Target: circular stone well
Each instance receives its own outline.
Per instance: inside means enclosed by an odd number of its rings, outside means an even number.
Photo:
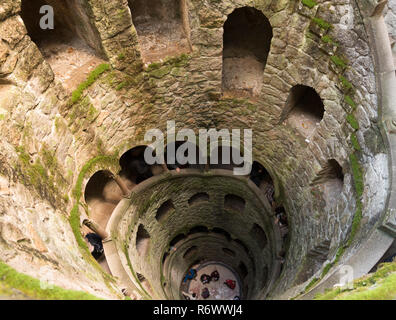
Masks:
[[[186,169],[179,172],[173,171],[151,178],[134,188],[129,199],[123,199],[115,210],[109,222],[107,230],[114,240],[105,241],[104,245],[110,268],[117,277],[129,277],[131,283],[143,293],[153,298],[162,299],[184,299],[179,289],[187,269],[194,265],[204,265],[211,261],[217,261],[236,273],[239,280],[240,295],[249,298],[263,297],[279,275],[281,261],[278,257],[282,245],[279,228],[275,225],[268,201],[262,191],[247,178],[234,176],[230,170],[216,170],[206,171]],[[150,290],[145,290],[148,282]],[[144,285],[139,281],[144,278]],[[258,229],[261,236],[257,236]]]

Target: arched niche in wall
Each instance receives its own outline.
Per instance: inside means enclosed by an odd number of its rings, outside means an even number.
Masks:
[[[246,202],[243,198],[236,195],[230,194],[229,194],[225,196],[224,201],[224,208],[227,210],[235,211],[241,213],[243,213],[245,209]]]
[[[248,270],[245,264],[241,261],[238,266],[238,272],[242,280],[244,280],[248,275]]]
[[[187,234],[189,236],[197,234],[205,234],[209,233],[209,229],[205,226],[196,226],[192,228],[191,228]]]
[[[149,249],[151,239],[150,235],[143,225],[141,224],[140,224],[137,231],[136,238],[136,249],[140,257],[146,255]]]
[[[215,234],[221,235],[225,237],[227,241],[231,241],[232,239],[231,235],[230,234],[230,233],[223,229],[218,227],[216,227],[211,230],[212,233],[217,233]]]
[[[273,205],[275,200],[275,187],[274,182],[271,176],[264,166],[259,163],[260,162],[254,161],[252,165],[252,169],[249,177],[256,186],[260,188],[260,189],[264,194],[271,205]]]
[[[234,10],[228,17],[224,25],[223,52],[223,92],[237,95],[258,96],[261,92],[264,71],[271,45],[273,34],[271,24],[265,15],[260,11],[251,7],[242,7]]]
[[[123,197],[123,192],[115,181],[111,172],[102,170],[97,172],[91,177],[86,185],[84,193],[84,197],[89,209],[89,217],[105,230],[107,223],[110,218],[113,211],[119,202]]]
[[[204,192],[200,193],[198,193],[192,196],[188,201],[189,205],[191,206],[202,203],[209,202],[210,198],[208,194]]]
[[[266,234],[262,227],[255,223],[252,227],[250,231],[250,235],[255,239],[259,247],[259,248],[264,249],[266,246],[268,241],[267,238]]]
[[[175,208],[173,204],[172,200],[167,200],[158,208],[156,216],[156,220],[160,222],[161,222],[167,219],[167,217],[175,211]]]
[[[183,255],[183,258],[187,260],[189,260],[198,252],[198,248],[197,246],[193,246],[189,248],[188,248]]]
[[[148,165],[145,159],[145,153],[147,148],[149,153],[153,150],[147,146],[138,146],[129,150],[122,155],[119,162],[121,169],[119,174],[125,181],[129,189],[131,189],[136,185],[156,175],[163,173],[164,171],[163,167],[160,164]]]
[[[179,234],[173,238],[170,242],[169,246],[171,247],[175,247],[178,243],[186,239],[188,237],[184,234],[182,233],[180,234]]]
[[[238,239],[234,239],[236,240],[233,240],[238,246],[242,248],[247,255],[250,256],[250,251],[248,247],[246,246],[244,242]]]
[[[323,118],[325,111],[323,102],[321,98],[314,88],[303,85],[296,85],[291,90],[281,117],[281,122],[285,121],[291,126],[297,129],[297,130],[302,136],[307,138],[311,136]]]
[[[172,142],[166,145],[165,150],[164,157],[168,170],[185,169],[201,169],[205,166],[200,165],[200,154],[199,147],[195,144],[191,143],[187,141],[175,141],[177,142]]]
[[[326,203],[330,204],[334,204],[335,200],[341,195],[343,189],[344,183],[344,176],[343,169],[339,163],[334,159],[329,159],[316,176],[312,181],[311,186],[314,188],[320,188],[320,192],[322,193]]]
[[[210,164],[210,169],[234,170],[234,168],[240,168],[244,166],[243,160],[244,162],[242,151],[235,148],[225,145],[220,145],[216,146],[212,146],[210,150],[210,156],[208,161]]]
[[[62,81],[66,89],[75,90],[75,83],[80,83],[85,80],[86,73],[94,69],[105,57],[100,36],[96,28],[93,23],[91,15],[88,11],[89,9],[78,0],[22,0],[21,7],[21,16],[24,22],[30,37],[36,44],[39,48],[47,62],[49,63],[57,78]],[[49,6],[53,8],[54,26],[52,29],[41,27],[40,21],[46,14],[51,13],[45,10],[40,13],[40,9],[44,6]]]
[[[133,23],[136,29],[138,36],[140,48],[143,60],[146,63],[154,62],[167,57],[179,55],[182,53],[187,53],[191,51],[190,38],[190,32],[187,3],[186,0],[127,0],[131,10]]]
[[[227,248],[222,248],[222,251],[226,254],[232,257],[236,257],[236,253],[232,250]]]
[[[194,262],[190,264],[190,268],[188,269],[198,267],[199,265],[204,263],[207,260],[203,257],[199,257],[193,261]]]

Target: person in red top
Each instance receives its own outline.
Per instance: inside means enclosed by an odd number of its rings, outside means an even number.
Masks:
[[[236,286],[236,281],[228,279],[228,280],[225,281],[224,284],[231,289],[234,290]]]

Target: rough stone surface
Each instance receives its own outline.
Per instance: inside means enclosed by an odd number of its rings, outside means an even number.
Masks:
[[[73,191],[79,183],[79,174],[91,159],[105,155],[118,157],[131,148],[142,144],[145,131],[152,128],[166,129],[166,120],[175,120],[178,128],[252,128],[254,132],[254,159],[264,165],[275,181],[278,202],[286,208],[291,226],[291,237],[282,274],[277,283],[275,295],[293,286],[299,270],[309,251],[325,239],[331,243],[327,262],[334,261],[337,250],[348,240],[358,197],[354,186],[353,171],[349,157],[355,151],[349,137],[354,130],[346,119],[351,107],[345,102],[345,90],[338,78],[342,75],[352,84],[351,95],[357,106],[353,113],[360,126],[356,134],[361,149],[358,159],[364,175],[364,185],[362,221],[356,240],[362,241],[383,216],[389,185],[387,146],[383,143],[378,126],[379,110],[373,56],[362,17],[354,0],[320,1],[313,15],[334,25],[328,34],[339,44],[336,54],[346,60],[349,67],[343,72],[330,61],[329,53],[320,48],[321,42],[310,19],[300,11],[295,1],[234,0],[230,1],[189,0],[189,15],[193,53],[143,68],[137,34],[132,22],[132,16],[126,0],[88,0],[91,16],[87,17],[98,33],[105,55],[114,69],[104,74],[85,92],[77,103],[69,104],[69,97],[36,46],[30,39],[19,15],[21,1],[5,0],[0,5],[0,95],[1,165],[0,228],[2,236],[0,258],[18,270],[39,278],[45,278],[49,269],[56,273],[55,282],[63,287],[85,290],[104,297],[114,298],[118,295],[106,285],[102,273],[81,254],[67,219],[78,200]],[[260,94],[254,99],[222,97],[222,68],[223,24],[236,7],[252,6],[264,12],[273,27],[273,40],[264,73]],[[321,97],[326,111],[314,134],[307,140],[279,120],[291,89],[299,83],[314,88]],[[344,185],[339,197],[328,201],[320,186],[309,185],[329,159],[335,159],[343,167]],[[394,4],[391,0],[386,16],[391,36],[395,31]],[[92,168],[83,178],[82,191],[93,172]],[[108,165],[99,162],[94,170],[109,169]],[[158,289],[159,273],[153,277]],[[345,255],[353,253],[356,242]],[[80,205],[80,211],[84,213],[86,206]]]

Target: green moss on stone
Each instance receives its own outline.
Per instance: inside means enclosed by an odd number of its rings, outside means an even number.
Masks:
[[[330,264],[327,264],[324,268],[322,272],[321,277],[322,278],[329,272],[333,265],[333,263],[328,263]]]
[[[23,146],[15,147],[18,155],[18,164],[16,165],[16,169],[23,183],[27,186],[32,186],[39,194],[53,203],[58,203],[60,206],[63,201],[63,193],[60,191],[66,187],[66,182],[61,173],[55,158],[54,155],[44,148],[40,152],[40,156],[33,161],[29,154],[25,150]]]
[[[376,283],[380,280],[392,273],[396,271],[396,261],[394,260],[393,259],[393,263],[384,263],[380,264],[378,270],[368,278],[358,280],[354,283],[358,286],[363,286],[372,285]]]
[[[63,196],[63,200],[64,198],[65,203],[68,203],[70,200],[69,196],[66,194]]]
[[[305,292],[307,292],[316,284],[317,284],[320,279],[318,278],[314,278],[314,280],[313,278],[307,286],[306,285]]]
[[[340,57],[336,55],[335,55],[330,58],[333,63],[338,67],[342,68],[343,69],[347,68],[348,62],[343,59]]]
[[[350,157],[351,161],[351,166],[353,171],[353,175],[355,183],[355,187],[356,191],[360,196],[356,201],[356,209],[352,223],[351,231],[348,238],[346,245],[340,247],[337,252],[335,259],[332,263],[327,264],[324,268],[321,275],[320,280],[328,273],[333,266],[337,264],[347,248],[351,245],[360,227],[361,223],[363,206],[360,197],[362,195],[364,186],[363,181],[363,175],[362,170],[359,164],[356,156],[353,153]]]
[[[128,267],[129,267],[134,278],[137,284],[138,282],[140,289],[138,288],[136,288],[141,296],[143,296],[146,300],[150,300],[152,299],[150,295],[145,289],[142,285],[135,272],[132,266],[132,265],[128,252],[127,246],[125,244],[124,247],[124,254],[127,260]]]
[[[120,53],[117,57],[117,59],[121,61],[125,59],[126,57],[125,53]]]
[[[93,70],[85,81],[79,85],[77,89],[72,93],[71,102],[73,104],[77,103],[80,99],[84,91],[85,90],[93,84],[100,76],[100,75],[109,70],[110,70],[110,66],[111,65],[103,63],[105,64],[101,64],[94,70]]]
[[[146,73],[151,77],[158,79],[160,79],[172,72],[175,68],[174,74],[175,72],[178,74],[182,74],[182,72],[180,68],[187,66],[191,58],[191,56],[185,53],[175,57],[171,57],[167,58],[164,62],[160,63],[153,63],[148,66],[146,70]]]
[[[346,119],[347,119],[347,121],[351,126],[353,129],[358,130],[359,128],[359,124],[357,120],[356,119],[353,114],[349,114]]]
[[[180,55],[180,56],[168,58],[165,62],[165,64],[171,65],[174,67],[178,67],[178,68],[187,66],[191,58],[191,56],[187,54],[184,53]]]
[[[321,278],[315,278],[312,280],[311,281],[304,290],[304,293],[308,292],[308,291],[321,281],[325,276],[331,269],[334,265],[336,265],[343,254],[345,252],[346,246],[343,246],[339,248],[336,254],[335,260],[331,263],[328,263],[324,268],[320,277]],[[299,295],[295,297],[292,300],[296,299]]]
[[[339,46],[339,43],[335,41],[332,37],[328,35],[323,35],[321,39],[324,43],[329,44],[336,46]]]
[[[81,127],[82,124],[87,121],[90,123],[97,117],[98,113],[98,112],[94,106],[93,106],[88,97],[86,97],[74,105],[73,105],[68,116],[69,120],[68,126],[74,125],[76,129],[77,128]]]
[[[353,220],[352,225],[351,232],[348,238],[347,244],[340,247],[337,251],[335,258],[333,262],[329,263],[324,267],[321,275],[320,278],[314,278],[308,285],[305,289],[305,292],[308,292],[310,288],[311,288],[321,281],[328,273],[331,269],[331,268],[337,264],[347,248],[351,245],[359,229],[361,223],[362,215],[362,204],[360,200],[358,199],[356,203],[357,203],[357,207]]]
[[[54,152],[52,152],[45,148],[44,147],[41,151],[42,158],[45,165],[49,170],[53,171],[58,170],[58,162],[55,156]]]
[[[148,72],[159,69],[161,66],[161,64],[159,63],[151,63],[147,68],[146,72],[147,71]]]
[[[73,191],[73,196],[75,200],[79,201],[82,195],[82,184],[84,179],[89,173],[93,173],[92,171],[97,165],[101,165],[109,167],[113,167],[118,165],[117,155],[113,156],[112,156],[102,155],[104,156],[99,156],[92,159],[85,164],[82,169],[79,175],[77,180],[76,185]]]
[[[355,110],[357,106],[353,99],[348,95],[344,95],[346,96],[344,98],[346,103],[351,106],[353,110]]]
[[[158,69],[156,69],[150,72],[150,76],[154,77],[155,78],[160,79],[162,78],[171,72],[172,68],[171,66],[165,66]]]
[[[351,154],[350,157],[350,163],[352,171],[356,193],[360,197],[363,195],[364,185],[363,171],[355,154]]]
[[[76,239],[78,245],[81,249],[85,251],[89,251],[88,247],[81,234],[80,225],[80,215],[78,205],[76,203],[70,213],[69,219],[69,223],[71,227],[73,233]]]
[[[114,167],[118,163],[117,159],[119,155],[110,156],[99,156],[92,159],[85,164],[80,172],[75,186],[72,193],[74,200],[74,205],[70,213],[69,219],[69,223],[81,252],[83,255],[86,261],[90,262],[98,271],[100,271],[106,281],[113,281],[113,278],[103,271],[103,270],[92,256],[89,251],[88,247],[82,236],[80,228],[80,211],[79,213],[80,202],[82,195],[82,185],[84,180],[86,176],[92,173],[99,165],[103,167]],[[107,282],[105,283],[109,286]]]
[[[311,0],[302,0],[302,4],[307,7],[311,9],[317,5],[317,3],[315,1]]]
[[[351,142],[351,143],[353,147],[356,151],[361,151],[361,147],[358,141],[357,137],[355,133],[352,133],[350,138]]]
[[[128,84],[126,81],[125,81],[121,82],[121,83],[117,85],[116,90],[119,91],[126,87]]]
[[[356,203],[357,207],[355,213],[352,224],[351,231],[347,244],[347,246],[350,246],[355,238],[356,235],[360,227],[361,221],[363,216],[362,211],[362,204],[360,200],[359,199]]]
[[[349,91],[353,89],[353,85],[343,76],[340,76],[339,79],[341,84],[345,91]]]
[[[394,300],[396,296],[396,261],[395,262],[382,264],[374,274],[371,274],[360,279],[355,280],[353,284],[353,289],[344,288],[340,288],[329,290],[323,294],[320,294],[315,297],[315,300]]]
[[[43,286],[43,282],[30,276],[18,272],[14,269],[0,261],[0,279],[2,286],[17,290],[21,292],[32,299],[45,300],[99,300],[99,298],[85,292],[69,290],[64,289],[57,286]]]
[[[325,30],[331,29],[332,27],[332,25],[326,21],[320,18],[315,17],[311,20],[321,28]]]
[[[306,36],[308,39],[315,40],[317,39],[317,36],[313,33],[309,31],[307,31],[306,34]]]

